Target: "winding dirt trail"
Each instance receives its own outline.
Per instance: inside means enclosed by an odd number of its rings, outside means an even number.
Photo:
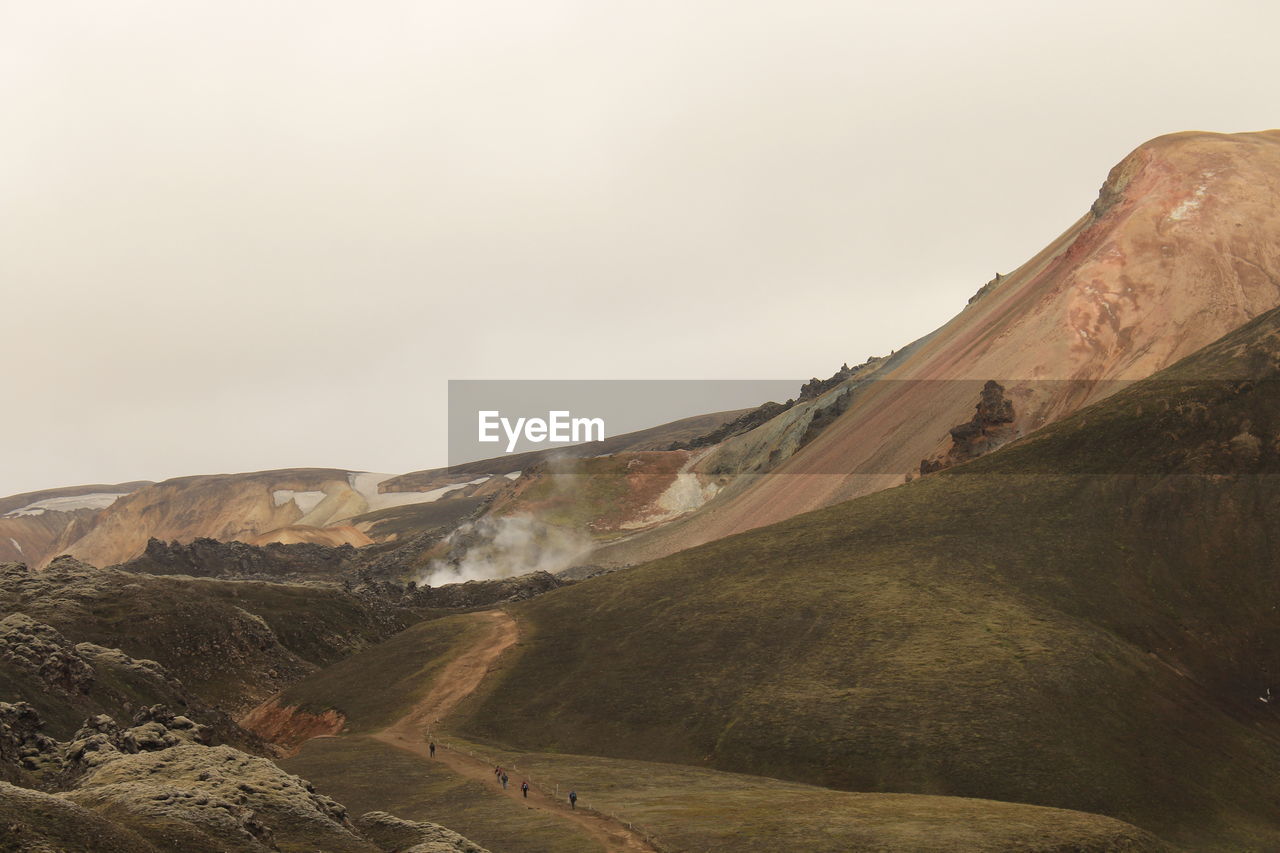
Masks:
[[[487,623],[487,629],[479,640],[448,664],[437,678],[431,690],[413,710],[387,728],[373,735],[375,739],[428,760],[439,761],[458,774],[493,787],[495,793],[506,797],[520,807],[538,810],[574,823],[603,845],[607,853],[655,853],[656,849],[641,836],[612,818],[586,808],[573,809],[532,784],[527,798],[522,796],[519,786],[522,780],[519,776],[511,777],[508,789],[504,791],[495,779],[492,764],[482,759],[445,747],[436,735],[437,752],[433,760],[430,755],[427,737],[458,704],[477,689],[500,655],[517,642],[518,625],[505,611],[493,610],[473,613],[473,618]]]

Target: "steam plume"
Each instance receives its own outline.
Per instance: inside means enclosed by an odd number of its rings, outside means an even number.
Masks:
[[[504,517],[488,517],[465,524],[451,533],[446,541],[450,550],[444,558],[433,560],[429,567],[417,578],[418,584],[435,586],[472,580],[508,577],[539,571],[557,572],[576,564],[592,550],[592,541],[580,533],[544,524],[527,514]]]

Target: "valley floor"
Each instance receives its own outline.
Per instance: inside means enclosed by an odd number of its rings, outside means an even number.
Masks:
[[[491,610],[454,618],[460,643],[440,668],[423,667],[417,702],[388,726],[369,729],[356,717],[343,735],[311,739],[281,765],[358,812],[383,808],[407,818],[438,821],[498,853],[633,853],[637,851],[728,851],[905,849],[939,851],[1057,850],[1065,840],[1079,851],[1141,851],[1166,849],[1157,839],[1122,822],[1080,812],[954,797],[852,793],[758,777],[676,765],[588,756],[520,753],[451,736],[440,723],[480,685],[499,657],[518,642],[517,624],[505,611]],[[499,763],[509,772],[510,784],[504,792],[492,772]],[[565,798],[570,786],[579,790],[579,809],[570,811]],[[403,699],[404,681],[387,692],[392,702]],[[365,653],[367,667],[377,670],[378,648]],[[528,779],[532,788],[528,799],[521,796],[520,783]],[[404,639],[392,647],[397,657],[405,655]],[[428,753],[431,739],[438,747],[434,760]]]

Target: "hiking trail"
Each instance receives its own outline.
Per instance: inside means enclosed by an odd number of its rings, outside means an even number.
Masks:
[[[503,790],[495,779],[492,763],[444,746],[439,739],[437,724],[478,687],[502,653],[516,643],[519,628],[514,619],[501,609],[472,613],[474,619],[487,623],[487,628],[479,639],[445,666],[427,694],[410,712],[386,728],[371,735],[375,739],[428,760],[439,761],[458,774],[493,787],[495,793],[520,802],[524,806],[573,822],[601,844],[608,853],[653,853],[657,850],[639,834],[613,818],[581,806],[576,810],[532,784],[527,800],[521,796],[519,776],[511,776],[508,790]],[[437,750],[434,760],[430,757],[427,736],[429,732],[436,735]]]

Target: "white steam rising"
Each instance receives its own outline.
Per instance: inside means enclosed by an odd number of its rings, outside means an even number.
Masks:
[[[450,547],[446,557],[435,560],[417,579],[418,584],[436,586],[473,580],[509,577],[540,571],[555,572],[574,566],[592,550],[592,541],[583,534],[545,524],[528,515],[488,517],[463,525],[451,533],[446,541]]]

